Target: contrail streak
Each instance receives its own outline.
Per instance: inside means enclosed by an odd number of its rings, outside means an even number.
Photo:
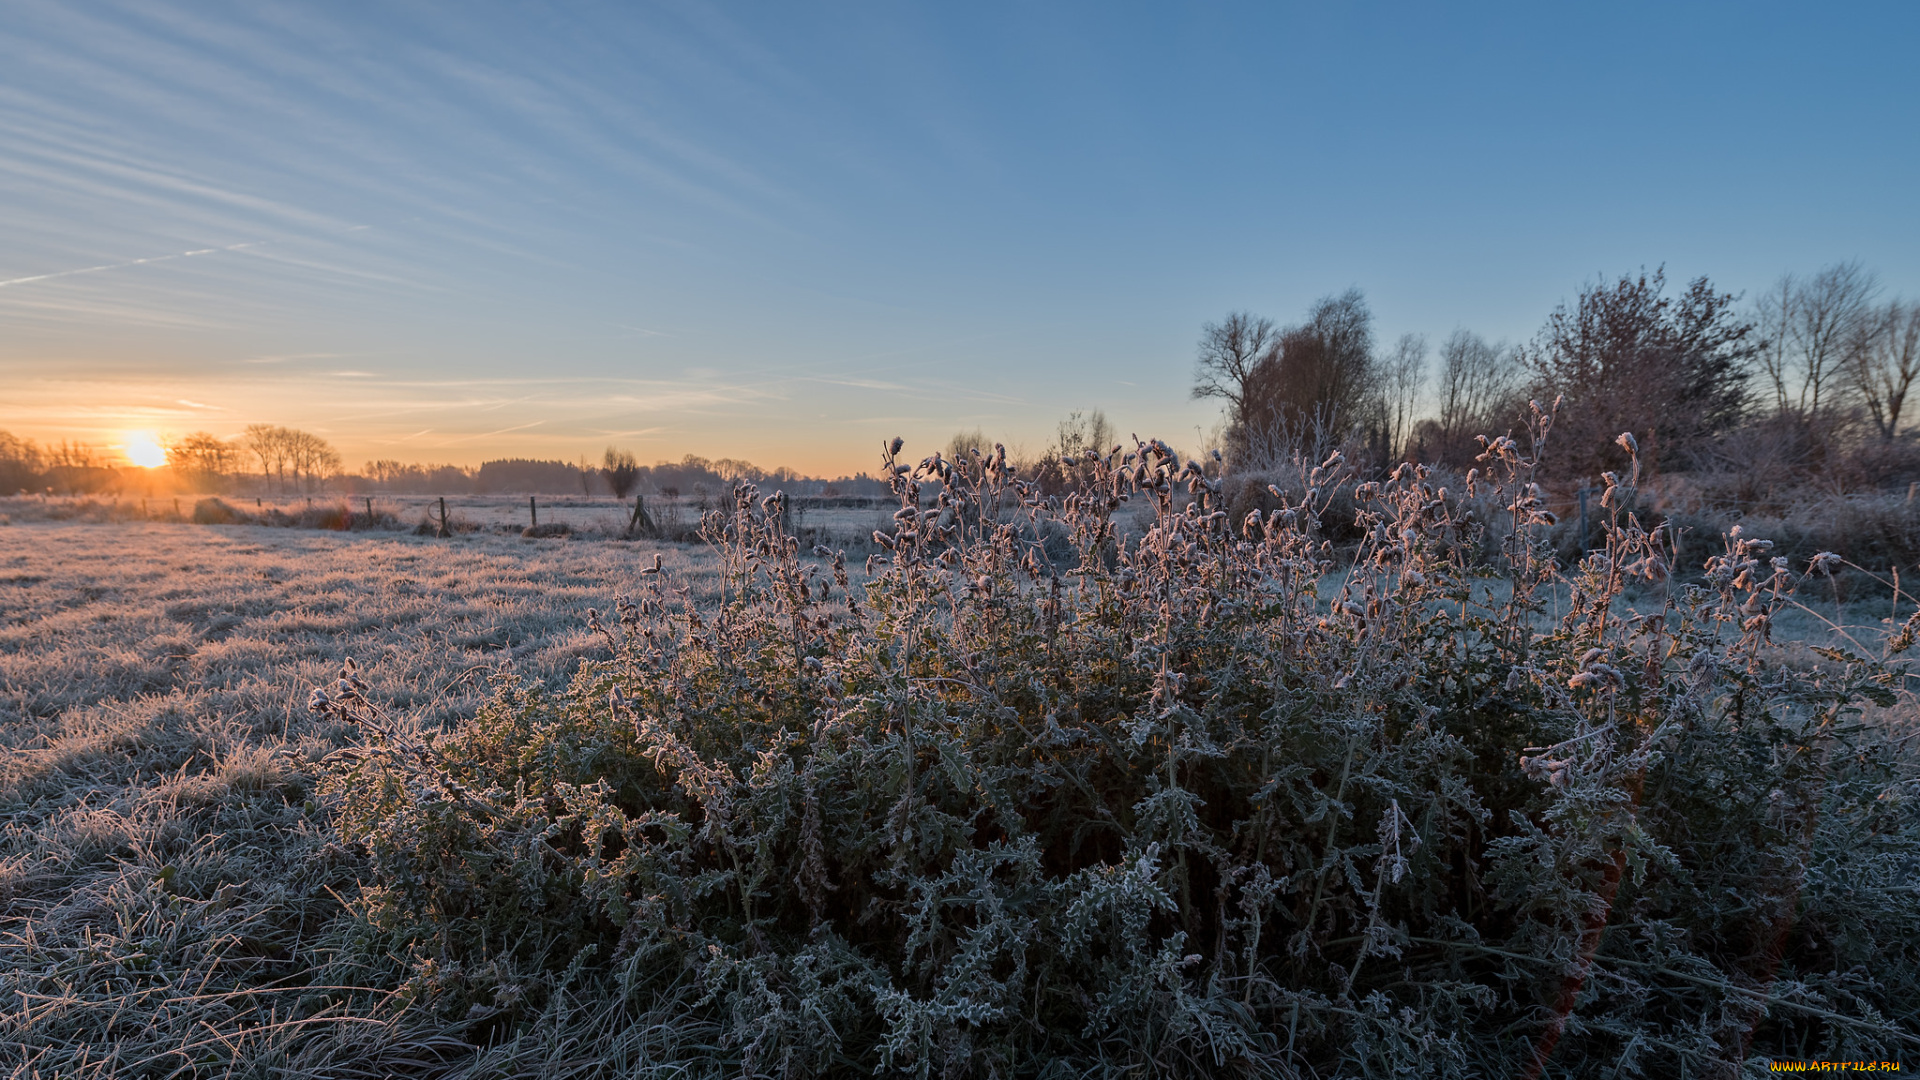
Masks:
[[[436,448],[446,448],[460,443],[525,429],[547,422],[543,420],[506,428],[491,432],[458,437],[436,444]]]
[[[218,252],[233,251],[258,246],[260,242],[250,242],[231,246],[200,249],[176,254],[137,259],[125,262],[56,272],[0,281],[0,287],[10,286],[129,267]]]

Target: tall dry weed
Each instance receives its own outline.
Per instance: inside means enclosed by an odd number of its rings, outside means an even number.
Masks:
[[[1920,1041],[1920,912],[1910,877],[1920,858],[1914,755],[1861,711],[1893,701],[1918,614],[1877,659],[1831,649],[1817,666],[1782,664],[1769,638],[1804,577],[1761,538],[1736,529],[1689,586],[1642,612],[1622,604],[1627,585],[1672,574],[1671,537],[1628,512],[1635,473],[1608,478],[1602,546],[1564,567],[1548,542],[1555,519],[1532,475],[1553,419],[1536,410],[1527,446],[1496,438],[1455,490],[1415,465],[1353,487],[1338,453],[1235,521],[1218,482],[1156,441],[1097,454],[1085,487],[1050,500],[993,453],[885,463],[899,502],[891,530],[876,532],[863,588],[842,553],[801,549],[783,501],[743,485],[703,526],[725,569],[721,604],[699,606],[667,574],[643,571],[600,633],[611,645],[557,695],[508,675],[469,725],[425,734],[370,700],[350,670],[313,703],[364,732],[324,785],[343,840],[369,867],[340,956],[394,980],[420,1031],[457,1032],[477,1047],[460,1075],[1143,1075],[1406,1076],[1730,1074],[1766,1055],[1896,1059]],[[1359,553],[1337,578],[1323,518],[1335,498],[1352,500]],[[1136,500],[1153,506],[1152,527],[1130,540],[1114,518]]]

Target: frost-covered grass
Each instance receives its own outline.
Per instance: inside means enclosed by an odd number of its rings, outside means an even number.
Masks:
[[[308,688],[331,679],[348,655],[358,659],[372,690],[426,728],[467,718],[489,697],[488,678],[508,663],[528,682],[561,685],[601,641],[586,628],[586,612],[635,587],[656,549],[679,582],[706,601],[718,580],[703,549],[468,536],[450,540],[257,528],[125,523],[0,526],[0,905],[0,1074],[52,1076],[167,1075],[198,1060],[273,1062],[260,1048],[326,1029],[329,1015],[307,998],[258,991],[307,978],[322,931],[355,888],[352,860],[343,860],[311,791],[321,760],[351,737],[348,728],[306,709]],[[364,1018],[330,1033],[339,1061],[308,1061],[311,1075],[335,1075],[361,1055],[373,1074],[431,1050],[432,1039],[352,1041]],[[380,996],[344,992],[362,1018]]]
[[[728,504],[728,495],[644,495],[647,527],[635,528],[633,501],[604,496],[550,495],[528,495],[469,494],[441,497],[415,494],[347,495],[324,493],[308,496],[171,495],[151,496],[106,493],[93,495],[0,497],[0,523],[84,522],[98,524],[224,524],[235,522],[335,531],[436,533],[444,507],[448,529],[456,534],[517,535],[537,524],[547,534],[594,540],[659,539],[681,542],[696,541],[701,515]],[[892,529],[891,508],[884,500],[844,497],[815,497],[791,500],[788,526],[810,542],[864,551],[874,529]]]

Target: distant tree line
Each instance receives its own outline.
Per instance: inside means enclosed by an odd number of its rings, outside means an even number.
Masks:
[[[863,475],[832,480],[805,477],[791,468],[762,469],[748,462],[732,459],[711,460],[689,454],[680,461],[641,465],[632,452],[609,447],[598,465],[551,460],[507,459],[486,462],[476,468],[448,465],[416,465],[387,460],[369,462],[362,475],[346,481],[380,491],[424,493],[510,493],[610,495],[625,499],[637,494],[674,496],[720,495],[742,480],[799,494],[844,493],[885,494],[885,482]]]
[[[800,495],[885,495],[886,482],[866,474],[830,479],[809,478],[790,468],[762,469],[747,461],[686,456],[680,461],[641,465],[630,451],[608,448],[600,465],[529,459],[498,459],[473,467],[448,464],[418,464],[389,459],[369,461],[359,473],[344,473],[341,455],[324,438],[298,429],[256,423],[231,439],[200,430],[166,444],[167,468],[155,471],[110,468],[105,451],[73,442],[44,446],[0,430],[0,495],[49,491],[59,494],[89,494],[125,488],[128,473],[141,477],[141,491],[159,485],[204,493],[314,494],[325,490],[346,493],[474,494],[519,493],[566,495],[721,495],[742,480]]]
[[[91,494],[121,489],[129,472],[142,477],[163,477],[172,487],[189,491],[226,492],[248,485],[275,494],[311,493],[321,490],[339,475],[343,463],[339,454],[324,438],[305,431],[256,423],[235,438],[225,439],[201,430],[166,444],[166,466],[160,470],[114,468],[103,449],[69,441],[45,447],[0,430],[0,495],[39,492],[62,494]],[[143,479],[141,491],[155,486]]]
[[[43,447],[33,441],[0,430],[0,494],[49,491],[67,494],[84,494],[107,490],[114,485],[118,473],[106,465],[104,454],[92,447],[69,441]]]
[[[1202,327],[1192,393],[1223,404],[1222,448],[1233,468],[1260,469],[1333,442],[1360,451],[1381,467],[1407,459],[1467,467],[1482,450],[1477,436],[1518,432],[1532,401],[1561,404],[1549,467],[1558,475],[1591,476],[1623,464],[1614,436],[1634,432],[1644,464],[1653,471],[1778,471],[1831,477],[1836,484],[1871,485],[1920,476],[1920,452],[1914,452],[1912,387],[1920,372],[1920,304],[1881,297],[1875,277],[1856,263],[1843,263],[1807,277],[1788,276],[1751,304],[1718,289],[1704,276],[1671,291],[1662,269],[1593,282],[1550,313],[1532,340],[1511,346],[1460,328],[1446,338],[1432,363],[1426,338],[1410,334],[1383,348],[1375,339],[1372,312],[1357,288],[1319,300],[1296,326],[1240,311]]]

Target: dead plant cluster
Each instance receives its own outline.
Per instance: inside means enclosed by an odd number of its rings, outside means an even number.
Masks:
[[[1254,512],[1231,516],[1218,481],[1155,440],[1091,452],[1082,489],[1050,498],[1008,469],[1003,451],[885,462],[899,506],[861,575],[836,551],[807,551],[785,527],[784,497],[743,486],[703,526],[725,569],[721,603],[700,606],[666,573],[647,571],[589,625],[605,645],[561,694],[507,675],[471,723],[431,735],[384,711],[350,668],[312,706],[361,730],[319,789],[365,882],[334,935],[333,969],[397,988],[402,1028],[460,1038],[472,1054],[421,1070],[472,1075],[1366,1076],[1713,1075],[1763,1057],[1898,1059],[1920,1044],[1920,818],[1914,757],[1888,722],[1862,714],[1893,701],[1920,615],[1889,631],[1884,658],[1830,649],[1819,666],[1782,664],[1768,638],[1806,572],[1735,529],[1693,584],[1629,611],[1622,591],[1673,572],[1670,533],[1646,528],[1621,505],[1634,475],[1610,476],[1600,503],[1605,543],[1570,566],[1556,560],[1535,470],[1553,419],[1536,408],[1527,445],[1495,438],[1454,490],[1417,465],[1355,486],[1337,453]],[[1326,508],[1349,501],[1359,552],[1335,574]],[[1155,512],[1143,536],[1117,530],[1114,515],[1143,501]]]

